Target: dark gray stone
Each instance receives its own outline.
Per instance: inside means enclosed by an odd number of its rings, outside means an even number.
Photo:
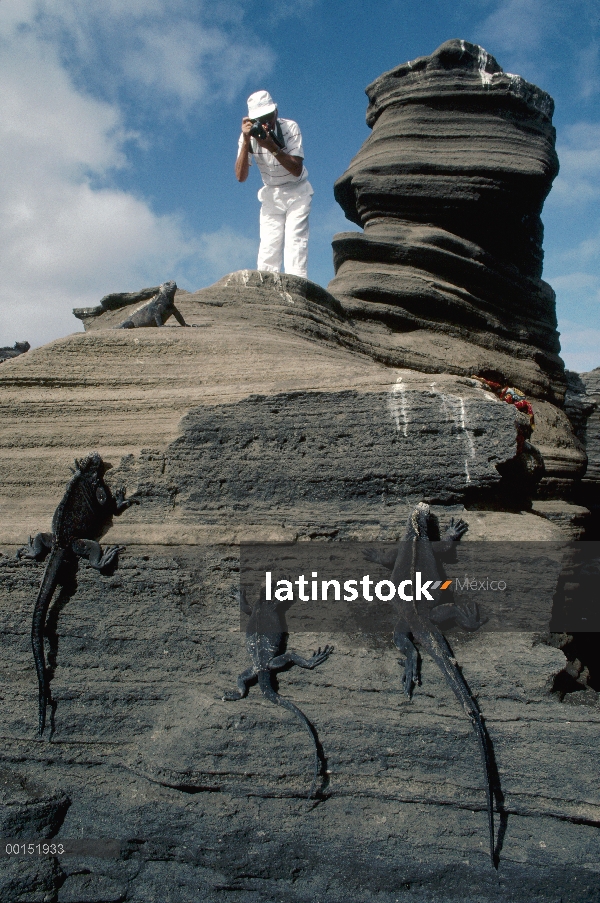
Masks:
[[[143,510],[132,516],[146,518],[177,506],[181,518],[192,521],[235,516],[248,512],[259,518],[278,510],[283,518],[306,506],[336,526],[339,539],[348,528],[345,512],[353,521],[357,516],[380,518],[385,510],[397,512],[399,499],[417,498],[447,504],[487,491],[501,482],[498,466],[516,455],[515,410],[465,380],[413,381],[409,373],[398,379],[391,392],[296,392],[267,396],[252,396],[235,404],[196,408],[182,420],[182,436],[154,461],[124,462],[110,478],[138,485]]]
[[[566,663],[563,653],[521,634],[455,634],[451,644],[487,722],[497,758],[507,813],[498,874],[487,857],[485,797],[477,747],[463,712],[432,661],[423,657],[423,683],[409,703],[402,695],[397,653],[391,642],[363,645],[356,637],[295,635],[292,644],[303,654],[333,639],[337,651],[320,670],[279,675],[279,693],[295,701],[317,725],[331,775],[328,799],[314,808],[306,807],[306,777],[313,759],[301,727],[252,688],[242,710],[220,698],[248,661],[235,595],[238,562],[236,548],[225,546],[126,549],[118,572],[108,578],[82,565],[75,590],[56,600],[48,638],[55,651],[56,732],[51,742],[33,742],[36,689],[28,635],[32,601],[43,565],[7,559],[0,569],[2,593],[10,588],[11,606],[2,608],[1,634],[12,639],[3,645],[6,677],[0,707],[3,729],[1,756],[15,770],[20,759],[30,781],[55,781],[73,800],[57,838],[115,838],[122,844],[119,859],[71,855],[60,860],[61,873],[40,875],[37,864],[12,863],[12,881],[27,868],[33,890],[5,893],[2,903],[40,901],[66,877],[57,901],[127,900],[136,903],[251,901],[395,903],[399,896],[422,901],[572,900],[594,900],[600,892],[600,811],[594,755],[600,712],[596,704],[569,705],[548,692],[554,675]]]
[[[22,342],[16,342],[13,347],[4,347],[0,348],[0,363],[6,360],[12,359],[30,350],[30,344],[26,341]]]
[[[564,392],[564,368],[560,359],[553,290],[542,280],[542,206],[558,168],[552,123],[553,101],[546,93],[517,76],[506,74],[482,47],[453,39],[440,46],[430,57],[422,57],[383,74],[366,89],[370,101],[366,121],[374,130],[335,187],[335,196],[349,219],[364,227],[364,233],[340,233],[333,241],[336,276],[328,287],[353,317],[380,318],[399,331],[426,329],[450,334],[501,352],[507,356],[505,377],[509,376],[511,355],[536,361],[549,378],[557,398]]]
[[[565,410],[572,424],[575,433],[582,443],[588,456],[588,463],[584,478],[585,482],[596,485],[600,488],[600,367],[588,372],[580,374],[568,371],[568,390],[565,399]]]
[[[2,841],[0,877],[0,903],[45,903],[56,899],[56,892],[62,880],[63,876],[56,857],[24,853],[6,853],[6,842],[10,840],[20,844],[33,842],[34,846],[55,837],[62,825],[71,802],[69,798],[62,790],[49,787],[46,782],[47,776],[39,772],[34,775],[28,766],[18,771],[6,765],[6,757],[2,756],[4,761],[0,763],[0,837]]]
[[[38,777],[32,779],[25,773],[16,771],[10,767],[0,764],[0,798],[2,802],[2,809],[0,813],[0,837],[15,839],[36,840],[45,840],[54,836],[60,828],[70,804],[68,796],[60,789],[52,790]]]
[[[568,381],[568,388],[565,400],[565,410],[573,426],[574,432],[581,442],[587,455],[587,469],[576,489],[575,495],[576,501],[590,509],[592,516],[591,521],[587,526],[586,535],[588,539],[600,540],[600,367],[582,374],[567,371]]]

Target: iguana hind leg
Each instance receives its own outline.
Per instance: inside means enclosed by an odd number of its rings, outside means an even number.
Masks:
[[[223,701],[234,701],[244,698],[248,692],[248,686],[252,679],[257,676],[257,672],[252,666],[240,674],[237,680],[237,685],[238,689],[236,690],[226,692],[222,697]]]
[[[34,537],[30,537],[28,545],[18,549],[16,555],[17,559],[25,558],[28,559],[42,560],[52,547],[53,533],[37,533]]]
[[[89,565],[98,570],[102,570],[109,566],[114,560],[120,551],[123,551],[125,547],[121,546],[113,546],[108,548],[103,553],[101,545],[94,540],[78,539],[72,542],[72,549],[76,555],[87,558]]]
[[[473,600],[465,600],[457,602],[446,603],[430,608],[429,617],[432,622],[438,625],[448,622],[453,621],[462,627],[463,629],[473,631],[479,629],[488,619],[480,616],[477,603]]]
[[[333,650],[333,646],[326,645],[323,649],[319,648],[310,659],[306,659],[292,651],[288,651],[272,659],[268,665],[269,670],[278,670],[287,664],[292,663],[300,667],[307,669],[312,669],[316,667],[327,659]]]

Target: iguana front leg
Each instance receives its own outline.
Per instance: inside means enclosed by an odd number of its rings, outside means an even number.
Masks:
[[[455,542],[459,541],[462,537],[469,529],[468,525],[464,520],[460,519],[456,521],[452,517],[444,533],[443,540],[453,541]]]
[[[184,327],[190,326],[185,321],[182,315],[173,304],[172,313],[179,324]]]
[[[120,487],[113,495],[115,506],[115,510],[118,515],[120,514],[134,504],[139,505],[140,503],[138,499],[134,497],[127,499],[125,497],[125,491],[124,487]]]
[[[400,660],[400,664],[404,664],[403,689],[406,696],[410,699],[412,696],[412,691],[414,686],[420,683],[419,676],[419,654],[417,649],[410,638],[408,626],[405,622],[399,621],[395,626],[393,639],[396,646],[406,657],[405,661]]]
[[[306,659],[291,651],[287,651],[281,655],[271,659],[267,666],[269,670],[278,670],[282,668],[287,664],[292,663],[304,669],[312,669],[316,667],[327,659],[333,650],[333,646],[326,645],[323,649],[319,648],[310,659]]]

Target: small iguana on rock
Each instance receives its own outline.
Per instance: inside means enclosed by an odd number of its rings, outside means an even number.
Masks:
[[[114,328],[123,329],[128,329],[144,327],[162,327],[170,317],[174,316],[179,324],[184,327],[188,326],[179,310],[175,307],[174,299],[177,286],[174,281],[169,281],[162,284],[157,295],[137,309],[126,319]]]
[[[140,503],[135,499],[125,499],[125,490],[119,489],[113,496],[103,477],[107,466],[98,453],[93,453],[75,463],[74,475],[68,484],[64,496],[55,511],[52,522],[52,533],[39,533],[29,540],[29,544],[17,551],[17,558],[41,559],[50,552],[33,612],[31,641],[38,679],[39,697],[39,735],[43,735],[47,704],[50,700],[48,678],[45,663],[43,636],[47,611],[58,581],[59,570],[62,564],[75,556],[85,557],[93,568],[101,570],[110,565],[123,547],[111,546],[103,552],[101,546],[92,537],[100,535],[103,528],[112,515],[121,513],[131,505]]]
[[[457,698],[470,720],[478,741],[485,775],[491,863],[496,867],[496,857],[494,835],[493,792],[492,774],[496,773],[492,745],[482,716],[447,641],[437,625],[454,621],[467,630],[476,630],[485,622],[479,619],[477,604],[471,601],[464,603],[442,603],[425,599],[416,602],[414,598],[410,601],[396,599],[397,617],[393,638],[395,646],[405,654],[403,685],[405,695],[410,699],[415,685],[420,683],[420,659],[415,642],[429,653],[442,672],[446,682]],[[390,581],[398,586],[404,579],[411,579],[415,587],[415,573],[420,570],[423,580],[433,582],[428,596],[442,584],[432,542],[439,539],[437,524],[427,504],[419,503],[408,518],[406,533],[398,548],[387,555],[379,555],[375,552],[366,552],[364,557],[391,569]],[[439,552],[449,551],[452,543],[459,541],[469,528],[466,522],[452,518],[441,540],[446,546],[438,545]]]
[[[315,757],[313,781],[307,799],[312,798],[319,774],[319,765],[324,766],[320,745],[315,729],[304,713],[289,700],[280,696],[273,688],[271,682],[271,674],[291,663],[306,669],[313,669],[325,661],[333,651],[333,647],[328,645],[314,653],[310,659],[304,659],[295,652],[287,651],[279,654],[285,643],[285,636],[277,609],[277,601],[267,601],[264,588],[261,592],[258,602],[252,607],[248,604],[243,588],[240,592],[240,608],[249,618],[246,629],[246,646],[253,664],[239,676],[237,682],[238,689],[227,693],[222,697],[224,701],[233,701],[241,699],[247,695],[249,685],[256,677],[262,694],[271,702],[292,712],[309,733],[314,743]]]

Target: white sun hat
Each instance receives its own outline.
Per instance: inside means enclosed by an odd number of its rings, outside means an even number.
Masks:
[[[270,94],[266,90],[262,90],[253,93],[248,99],[248,116],[252,119],[256,119],[274,112],[277,108]]]

